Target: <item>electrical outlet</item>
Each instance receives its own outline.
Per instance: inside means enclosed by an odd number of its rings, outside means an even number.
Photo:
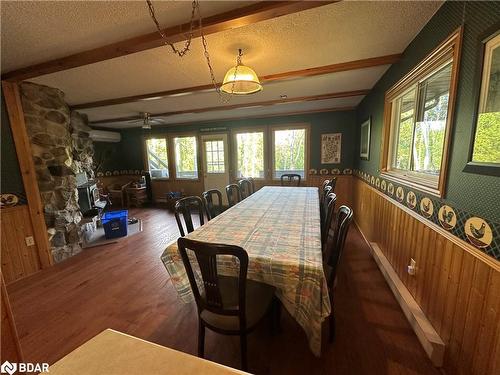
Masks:
[[[25,241],[27,246],[33,246],[35,244],[33,236],[27,236],[29,237],[25,237]]]
[[[409,275],[413,275],[412,276],[416,274],[416,261],[412,258],[411,257],[410,264],[407,268],[407,271]]]

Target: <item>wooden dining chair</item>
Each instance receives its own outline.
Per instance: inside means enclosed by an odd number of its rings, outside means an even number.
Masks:
[[[211,189],[202,193],[202,196],[207,215],[207,218],[209,221],[217,216],[224,211],[222,198],[222,194],[219,190],[215,189]],[[215,198],[217,201],[216,203]]]
[[[192,215],[196,209],[199,214],[200,225],[204,225],[204,207],[203,202],[201,198],[196,196],[190,196],[178,200],[175,205],[174,209],[174,213],[175,217],[181,236],[184,237],[186,233],[190,233],[195,230],[192,219]],[[185,223],[186,229],[185,233],[180,216],[182,215]]]
[[[335,206],[337,198],[336,193],[329,193],[325,198],[324,204],[325,206],[324,210],[325,220],[322,226],[321,237],[323,249],[327,241],[326,240],[327,236],[330,229],[332,219],[334,215]]]
[[[335,220],[331,221],[330,230],[327,237],[323,259],[324,271],[328,286],[331,308],[331,312],[329,318],[329,341],[333,342],[335,335],[334,295],[337,272],[340,260],[344,249],[345,241],[353,216],[353,212],[352,209],[344,205],[339,208]]]
[[[204,358],[204,349],[205,327],[219,333],[229,335],[239,335],[241,348],[241,364],[242,370],[246,371],[248,367],[247,362],[247,336],[271,309],[275,288],[266,284],[247,279],[248,261],[248,254],[242,247],[230,245],[208,243],[182,238],[178,238],[178,248],[184,264],[197,307],[199,324],[198,345],[198,356]],[[239,270],[238,277],[219,276],[217,258],[219,256],[231,256],[237,259],[239,264]],[[187,248],[194,252],[200,271],[204,290],[200,290],[194,274],[192,265],[187,253]]]
[[[247,177],[247,180],[251,183],[252,193],[252,194],[255,193],[256,189],[255,188],[255,181],[253,177]]]
[[[335,192],[336,185],[337,181],[337,177],[334,177],[329,181],[328,186],[331,186],[332,188],[331,192]]]
[[[229,206],[231,207],[233,206],[242,200],[242,198],[240,188],[238,184],[230,184],[225,187]]]
[[[326,215],[326,202],[325,204],[326,198],[330,193],[332,189],[329,185],[325,186],[321,195],[320,196],[319,209],[320,207],[320,220],[321,230],[323,233],[325,223]]]
[[[251,182],[247,179],[243,179],[238,182],[242,199],[244,199],[248,197],[252,194],[252,186]]]
[[[280,179],[281,183],[281,186],[300,186],[301,180],[301,176],[298,174],[283,174]]]

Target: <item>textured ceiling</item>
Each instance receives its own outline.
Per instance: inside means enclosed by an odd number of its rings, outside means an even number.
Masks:
[[[401,53],[440,6],[442,2],[383,1],[371,2],[343,1],[207,36],[211,58],[217,79],[221,80],[227,69],[234,65],[237,48],[244,48],[244,63],[254,68],[260,76],[397,53]],[[154,30],[144,2],[6,2],[2,1],[2,72],[106,44]],[[210,80],[199,38],[194,40],[189,54],[182,59],[172,54],[166,46],[35,78],[34,82],[58,88],[65,92],[68,103],[75,104],[207,84]],[[247,103],[278,99],[281,93],[292,97],[371,88],[388,67],[387,66],[266,84],[263,92],[233,101]],[[222,105],[214,92],[146,102],[137,102],[85,110],[92,121],[133,115],[141,111],[160,113],[183,109],[194,109]],[[190,2],[166,2],[154,1],[161,25],[167,27],[187,21],[190,13]],[[201,7],[205,16],[244,6],[250,2],[202,2]],[[301,110],[318,109],[319,102],[306,102],[300,106]],[[279,110],[298,111],[299,104],[279,105]],[[196,121],[200,115],[183,115],[182,121]],[[236,110],[224,111],[224,116],[233,117],[241,113]],[[259,115],[264,109],[253,108],[252,113]],[[206,113],[207,119],[217,112]],[[323,104],[333,104],[326,100]]]

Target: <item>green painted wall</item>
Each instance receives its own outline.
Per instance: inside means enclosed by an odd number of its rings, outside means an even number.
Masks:
[[[0,135],[1,147],[0,171],[1,175],[1,187],[0,191],[3,193],[12,193],[24,197],[24,187],[21,176],[15,148],[13,141],[8,115],[5,106],[3,95],[2,94],[1,109],[1,131]]]
[[[479,55],[481,40],[485,32],[491,29],[500,22],[500,2],[467,2],[465,9],[465,22],[455,117],[452,134],[452,139],[447,189],[444,200],[453,207],[457,207],[470,213],[496,222],[500,222],[500,179],[496,177],[462,172],[468,160],[469,146],[472,137],[473,121],[478,93],[477,72],[480,64]],[[402,61],[390,67],[371,92],[357,108],[357,133],[359,138],[359,126],[368,116],[372,116],[372,132],[370,161],[359,160],[359,140],[356,145],[355,168],[373,175],[379,175],[380,149],[381,134],[383,121],[384,95],[386,91],[462,24],[465,3],[450,1],[445,3],[411,43],[404,52]]]
[[[175,126],[154,127],[153,130],[131,129],[121,131],[122,141],[118,144],[95,143],[96,154],[100,154],[107,148],[114,148],[113,156],[107,160],[103,170],[143,169],[143,135],[150,135],[159,136],[170,133],[197,131],[204,128],[224,127],[228,129],[240,127],[256,127],[266,125],[275,125],[297,123],[309,123],[311,127],[311,156],[310,167],[315,169],[328,168],[339,168],[341,171],[346,168],[353,169],[353,148],[356,142],[356,131],[355,127],[356,119],[355,111],[345,111],[341,112],[329,112],[257,119],[237,120],[190,124]],[[320,164],[320,138],[322,133],[337,133],[342,132],[342,147],[341,164]]]

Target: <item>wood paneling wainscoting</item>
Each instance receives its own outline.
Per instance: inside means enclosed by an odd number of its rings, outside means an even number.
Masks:
[[[421,217],[409,209],[384,195],[358,178],[352,178],[353,206],[356,224],[369,242],[375,242],[389,261],[399,277],[423,311],[446,345],[443,369],[448,375],[457,374],[500,374],[500,263],[453,236],[435,224]],[[416,262],[417,271],[414,276],[407,274],[407,267],[412,257]]]
[[[30,237],[34,238],[34,232],[28,206],[26,205],[16,206],[2,209],[1,214],[1,268],[6,284],[35,273],[41,269],[41,264],[38,247],[36,243],[28,247],[25,238]]]

